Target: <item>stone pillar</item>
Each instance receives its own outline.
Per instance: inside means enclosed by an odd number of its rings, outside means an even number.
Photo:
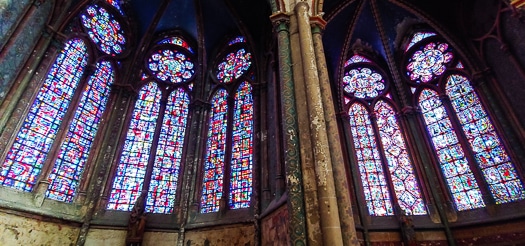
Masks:
[[[323,239],[323,245],[343,245],[343,241],[342,236],[332,167],[325,115],[321,95],[319,76],[318,72],[308,11],[309,7],[307,2],[299,2],[295,7],[295,12],[297,19],[299,34],[304,78],[304,82],[306,86],[306,97],[310,123],[310,135],[313,145],[313,153],[317,178],[319,203],[320,221]]]
[[[324,108],[324,116],[326,121],[328,140],[332,163],[336,195],[338,199],[338,205],[339,215],[341,222],[341,229],[344,245],[356,245],[358,244],[354,221],[350,196],[346,175],[346,170],[342,153],[342,147],[337,124],[334,102],[331,89],[322,38],[321,28],[324,28],[325,22],[319,17],[313,19],[314,25],[312,30],[313,34],[313,41],[314,45],[320,84],[321,95]]]
[[[285,154],[285,170],[286,174],[288,198],[287,205],[290,219],[289,224],[290,245],[306,245],[306,236],[305,213],[303,200],[302,175],[300,167],[299,156],[298,125],[297,127],[296,111],[294,89],[294,83],[292,77],[292,66],[290,52],[290,44],[289,31],[287,25],[288,15],[281,13],[275,13],[271,18],[276,28],[278,45],[279,69],[279,79],[281,83],[281,99],[283,119],[283,143]]]

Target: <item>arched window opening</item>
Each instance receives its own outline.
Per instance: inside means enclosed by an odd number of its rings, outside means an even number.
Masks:
[[[49,175],[50,185],[46,194],[47,197],[61,201],[72,202],[75,195],[84,168],[94,140],[104,111],[109,97],[110,87],[114,80],[114,76],[113,65],[108,61],[102,61],[97,64],[96,70],[89,80],[87,85],[84,89],[78,106],[65,138],[62,142],[58,153],[58,157],[55,161],[53,169]]]
[[[168,38],[158,43],[151,51],[145,65],[148,75],[143,76],[143,81],[151,81],[142,88],[135,105],[123,150],[115,174],[107,209],[114,210],[130,211],[142,192],[148,192],[145,198],[146,212],[168,214],[173,212],[177,198],[177,192],[179,185],[179,178],[183,164],[186,130],[189,115],[190,93],[195,72],[191,49],[185,40],[178,36]]]
[[[466,74],[465,67],[456,53],[449,44],[433,32],[419,32],[414,34],[405,50],[405,73],[413,92],[419,91],[417,95],[419,107],[421,108],[427,132],[429,136],[443,175],[456,206],[459,211],[485,207],[487,202],[493,203],[483,199],[485,193],[490,195],[496,204],[505,203],[525,199],[525,190],[523,184],[508,153],[486,110]]]
[[[49,71],[45,81],[32,104],[28,114],[12,145],[2,166],[2,172],[0,175],[0,181],[2,185],[25,191],[32,191],[42,170],[44,163],[55,140],[62,121],[72,100],[74,92],[80,82],[87,64],[88,55],[86,43],[82,39],[74,38],[67,41],[65,46],[60,53]]]
[[[353,55],[345,64],[345,71],[341,86],[343,90],[346,105],[348,109],[348,116],[355,154],[360,175],[361,184],[369,214],[373,216],[389,216],[395,213],[394,207],[398,206],[408,215],[422,215],[426,214],[425,204],[423,200],[410,156],[407,149],[405,140],[394,110],[390,103],[389,85],[382,70],[368,58],[361,55]]]
[[[251,82],[252,78],[248,77],[251,64],[251,53],[246,50],[244,37],[238,37],[230,41],[223,58],[217,66],[216,75],[218,88],[211,100],[212,108],[209,116],[206,149],[203,171],[203,182],[200,206],[201,213],[218,212],[221,208],[221,199],[228,203],[228,209],[237,209],[250,207],[252,188],[254,113]],[[229,98],[229,91],[235,94]],[[223,197],[225,192],[228,197]]]

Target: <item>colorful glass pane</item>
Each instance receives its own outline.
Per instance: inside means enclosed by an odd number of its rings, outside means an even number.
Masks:
[[[178,180],[183,151],[189,103],[190,103],[189,97],[183,89],[179,88],[171,94],[167,104],[159,139],[148,195],[146,202],[146,211],[154,213],[172,213],[176,196]]]
[[[106,0],[106,2],[110,4],[116,9],[120,12],[120,14],[124,15],[124,14],[120,6],[121,2],[120,0]]]
[[[466,77],[459,75],[452,75],[447,78],[446,91],[451,100],[454,109],[459,119],[471,148],[474,153],[476,161],[483,173],[493,196],[497,203],[505,203],[525,199],[525,190],[510,159],[495,130],[493,125],[472,86]]]
[[[228,43],[229,47],[230,46],[237,43],[243,43],[245,42],[245,38],[243,36],[239,36],[235,38]]]
[[[389,104],[382,100],[377,102],[374,110],[377,116],[377,125],[379,132],[381,142],[388,165],[389,170],[397,199],[400,206],[408,215],[422,215],[426,214],[425,205],[422,198],[418,182],[415,176],[411,161],[398,123],[393,109]]]
[[[165,82],[178,83],[185,82],[192,77],[195,72],[194,68],[194,64],[191,58],[180,52],[176,50],[159,50],[151,55],[148,61],[148,67],[153,73],[157,78]]]
[[[432,36],[436,36],[436,34],[432,32],[418,32],[414,34],[411,40],[407,46],[408,47],[404,50],[406,51],[416,44],[417,43],[427,38]]]
[[[424,89],[419,97],[419,103],[426,125],[427,130],[432,140],[433,147],[438,157],[442,172],[445,178],[455,202],[456,207],[459,211],[483,207],[485,206],[480,189],[474,176],[471,170],[447,112],[438,95],[434,90]]]
[[[370,63],[372,62],[368,59],[360,55],[355,55],[350,58],[350,59],[346,61],[344,67],[346,67],[352,64],[357,63],[363,63],[365,62]]]
[[[88,30],[88,34],[90,38],[99,48],[103,52],[110,55],[114,55],[122,53],[126,42],[124,32],[121,28],[120,23],[105,9],[96,5],[92,5],[87,7],[86,11],[81,16],[82,23]]]
[[[107,61],[97,62],[97,68],[95,72],[88,81],[88,85],[85,88],[66,136],[61,144],[59,152],[53,168],[48,178],[50,184],[46,193],[46,197],[56,200],[68,202],[72,202],[77,188],[96,134],[110,93],[110,86],[114,80],[114,73],[111,63]]]
[[[420,49],[414,52],[408,62],[407,69],[407,74],[412,81],[421,82],[428,82],[435,78],[435,76],[438,76],[444,73],[446,69],[446,64],[451,62],[453,57],[453,53],[451,52],[447,43],[443,43],[431,42],[426,45]]]
[[[209,121],[209,127],[207,136],[206,155],[205,160],[201,204],[201,213],[217,212],[219,210],[219,206],[223,193],[223,185],[226,139],[227,120],[228,110],[228,102],[227,104],[228,93],[223,89],[219,89],[214,95],[211,102],[212,106]]]
[[[393,208],[385,175],[383,170],[375,135],[372,126],[369,115],[366,109],[363,105],[356,103],[351,106],[349,110],[349,118],[354,145],[366,202],[370,215],[377,216],[382,216],[393,215]]]
[[[141,192],[147,167],[160,108],[161,91],[156,84],[151,82],[146,85],[140,90],[138,99],[133,112],[131,122],[126,137],[119,164],[118,164],[107,207],[108,209],[117,210],[130,211]]]
[[[179,37],[168,37],[170,38],[166,38],[160,41],[159,44],[164,44],[168,43],[176,45],[184,48],[190,52],[190,53],[194,53],[194,52],[187,42],[183,39]]]
[[[362,68],[360,67],[358,68],[354,68],[347,72],[343,78],[343,87],[345,92],[349,93],[353,93],[354,96],[358,98],[373,98],[379,95],[385,88],[385,82],[383,78],[380,74],[373,70],[367,67]]]
[[[52,66],[30,109],[2,166],[0,176],[0,184],[17,189],[25,191],[31,191],[36,183],[44,162],[56,137],[60,125],[68,108],[76,88],[81,78],[87,63],[87,47],[83,40],[79,39],[72,39],[68,41]]]
[[[251,53],[247,52],[243,47],[235,52],[229,53],[222,61],[218,66],[217,78],[220,82],[225,83],[229,83],[238,78],[246,71],[248,70],[251,64]]]
[[[252,89],[248,82],[243,82],[240,86],[235,97],[235,102],[232,138],[232,146],[230,186],[230,209],[246,208],[250,206],[252,190],[252,184],[253,134],[253,101],[251,93]]]

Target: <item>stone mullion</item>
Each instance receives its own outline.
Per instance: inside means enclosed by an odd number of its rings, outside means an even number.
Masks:
[[[321,94],[319,76],[317,70],[317,64],[315,54],[308,10],[309,7],[307,2],[299,2],[295,7],[295,13],[297,17],[304,77],[304,81],[306,89],[306,97],[309,115],[310,135],[313,144],[312,148],[313,152],[318,189],[320,220],[323,242],[324,245],[343,245],[340,219],[338,215],[338,207],[330,153],[325,116]]]
[[[84,245],[90,228],[91,221],[97,212],[105,210],[108,199],[106,195],[111,187],[111,182],[114,172],[111,168],[116,161],[120,148],[120,143],[122,139],[122,135],[126,133],[125,128],[125,120],[130,111],[129,108],[133,106],[131,99],[134,93],[129,91],[125,88],[116,87],[113,92],[116,94],[114,106],[110,109],[113,113],[107,122],[106,127],[102,133],[104,137],[101,143],[103,143],[100,149],[99,155],[94,158],[94,162],[93,177],[90,178],[90,182],[86,192],[86,197],[83,206],[86,212],[84,216],[83,221],[76,244],[78,246]]]
[[[282,13],[278,13],[272,16],[272,20],[276,26],[278,46],[279,70],[279,77],[282,96],[280,97],[283,117],[283,145],[285,153],[285,170],[287,182],[287,191],[288,195],[287,204],[289,216],[289,227],[290,245],[307,245],[306,236],[305,211],[303,200],[304,196],[302,184],[303,180],[300,164],[298,131],[297,114],[295,103],[296,100],[294,92],[294,83],[292,75],[292,66],[290,50],[290,35],[288,27],[285,22],[289,20],[288,16]]]
[[[324,115],[326,120],[328,140],[333,168],[333,172],[335,183],[336,195],[338,199],[338,204],[339,216],[341,220],[341,231],[343,235],[343,241],[344,245],[353,245],[357,244],[357,236],[355,228],[355,224],[352,211],[352,205],[346,175],[346,170],[342,153],[342,145],[337,125],[334,101],[332,94],[322,39],[322,35],[320,25],[313,26],[313,39],[318,71],[319,75],[321,95],[324,108]]]

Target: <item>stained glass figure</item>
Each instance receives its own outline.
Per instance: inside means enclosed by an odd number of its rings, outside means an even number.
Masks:
[[[190,101],[188,94],[181,88],[172,92],[167,105],[163,120],[162,129],[160,135],[148,194],[146,202],[146,211],[154,213],[172,213],[176,196],[177,187],[183,151],[186,126],[188,114],[188,109]]]
[[[126,138],[120,160],[116,170],[116,175],[112,187],[107,208],[113,210],[117,210],[130,211],[141,192],[148,162],[160,108],[161,91],[155,83],[152,82],[147,84],[140,90],[138,99],[135,105],[129,129],[127,133]]]
[[[426,214],[425,205],[423,201],[418,182],[415,176],[412,163],[408,154],[407,148],[393,109],[389,104],[382,100],[376,103],[374,111],[377,117],[377,125],[379,132],[381,142],[387,162],[393,185],[394,190],[400,207],[404,210],[407,215],[422,215]]]
[[[363,56],[359,55],[353,55],[350,59],[346,61],[344,67],[346,67],[352,64],[359,63],[371,63],[371,61]]]
[[[230,46],[237,43],[243,43],[245,42],[245,38],[243,36],[239,36],[235,38],[228,43],[229,47]]]
[[[353,93],[354,96],[358,98],[373,98],[379,95],[385,88],[385,82],[382,76],[378,73],[370,68],[366,67],[357,67],[359,68],[354,68],[347,72],[343,78],[343,87],[346,93]]]
[[[219,89],[214,95],[211,101],[212,107],[208,124],[209,125],[206,148],[206,154],[204,168],[204,173],[201,202],[201,213],[217,212],[218,211],[223,192],[224,166],[226,151],[226,134],[227,126],[228,104],[227,102],[228,94],[225,89]]]
[[[485,206],[478,184],[471,170],[446,109],[436,92],[428,89],[424,89],[419,96],[419,103],[426,125],[426,129],[432,140],[434,150],[437,154],[441,169],[447,183],[454,199],[456,207],[459,211],[483,207]]]
[[[89,80],[83,92],[78,106],[65,138],[61,144],[58,155],[51,173],[48,178],[50,184],[46,194],[47,197],[59,201],[72,202],[74,197],[86,163],[103,113],[106,107],[106,104],[109,97],[110,87],[114,80],[114,75],[113,68],[110,62],[106,61],[97,63],[97,68],[94,74]]]
[[[165,82],[178,83],[185,82],[192,78],[195,72],[194,68],[194,64],[191,58],[187,56],[183,53],[176,50],[172,50],[164,49],[156,51],[152,54],[148,61],[148,67],[157,78]]]
[[[406,51],[407,51],[413,46],[417,43],[429,37],[436,36],[436,33],[430,32],[418,32],[414,34],[411,40],[407,46],[405,50]]]
[[[243,82],[240,86],[235,97],[234,118],[233,122],[232,143],[231,169],[230,182],[230,190],[229,199],[230,209],[249,208],[252,191],[252,183],[253,133],[253,101],[251,93],[252,88],[248,82]]]
[[[393,215],[393,208],[385,175],[383,170],[379,152],[375,136],[369,116],[365,107],[359,103],[355,103],[350,107],[348,115],[358,164],[364,192],[368,210],[370,215],[377,216],[382,216]]]
[[[98,47],[104,53],[111,55],[121,54],[125,48],[126,40],[124,32],[121,28],[120,23],[105,9],[96,5],[90,5],[81,16],[82,23],[87,30],[87,32],[90,38]]]
[[[222,61],[218,66],[217,77],[218,80],[223,83],[229,83],[238,78],[246,72],[249,68],[251,64],[251,53],[246,51],[243,47],[234,52],[228,54]]]
[[[495,129],[476,93],[467,78],[461,75],[452,75],[447,78],[446,90],[447,94],[450,98],[451,102],[460,122],[466,137],[475,156],[476,161],[484,176],[489,186],[491,192],[497,203],[505,203],[525,199],[525,190],[522,183],[519,178],[513,164]]]
[[[159,44],[163,44],[168,43],[176,45],[184,48],[193,54],[194,52],[193,50],[187,42],[183,39],[179,37],[168,37],[170,38],[166,38],[160,41]]]
[[[420,49],[414,52],[411,57],[408,61],[407,70],[407,74],[412,81],[418,82],[428,82],[432,80],[436,77],[444,73],[446,69],[446,65],[451,62],[454,56],[449,47],[447,43],[430,42]]]
[[[57,132],[72,99],[75,90],[83,74],[87,61],[88,56],[86,45],[83,40],[76,38],[68,41],[48,73],[47,77],[33,102],[29,112],[21,127],[13,144],[6,157],[5,161],[2,165],[0,176],[0,184],[17,189],[25,191],[31,191],[36,183],[44,162],[56,137]]]

